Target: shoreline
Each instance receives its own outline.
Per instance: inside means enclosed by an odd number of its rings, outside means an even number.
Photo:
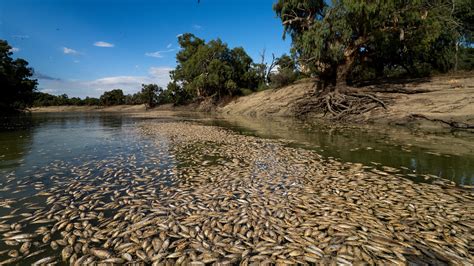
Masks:
[[[140,113],[149,115],[165,112],[187,112],[261,118],[285,118],[306,120],[310,122],[325,121],[329,123],[354,125],[355,126],[376,124],[381,125],[399,126],[411,129],[437,133],[458,130],[474,132],[474,78],[466,74],[455,76],[446,75],[434,77],[429,80],[424,80],[403,84],[377,85],[364,87],[364,90],[372,90],[376,96],[386,99],[386,108],[377,108],[359,115],[351,115],[342,120],[334,120],[320,113],[310,112],[303,117],[297,115],[296,110],[302,106],[308,105],[314,90],[314,82],[310,80],[301,80],[289,86],[278,89],[271,89],[236,98],[227,103],[216,106],[210,106],[206,103],[177,106],[166,104],[147,110],[144,105],[121,105],[104,107],[98,106],[62,106],[34,107],[29,110],[34,113],[81,112],[128,113]]]

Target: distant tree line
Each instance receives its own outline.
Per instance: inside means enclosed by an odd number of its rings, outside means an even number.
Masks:
[[[38,91],[33,92],[33,101],[32,106],[38,107],[43,106],[59,106],[68,105],[85,106],[89,106],[100,105],[100,101],[98,98],[88,97],[82,99],[78,97],[73,97],[69,98],[67,94],[58,95],[54,95]]]
[[[104,92],[99,98],[89,97],[82,99],[78,97],[73,97],[69,98],[67,94],[57,95],[36,91],[33,94],[33,99],[32,106],[36,107],[47,106],[60,106],[64,105],[87,106],[102,106],[125,105],[135,105],[144,104],[150,108],[154,107],[159,104],[169,103],[173,101],[167,99],[166,93],[164,92],[162,88],[155,84],[142,84],[142,89],[138,93],[125,95],[121,89],[116,89]]]

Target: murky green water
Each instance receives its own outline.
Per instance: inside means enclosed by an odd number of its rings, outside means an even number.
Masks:
[[[292,146],[314,149],[324,156],[337,158],[344,161],[357,162],[374,166],[386,166],[398,168],[408,177],[420,181],[426,181],[419,175],[428,174],[435,175],[465,185],[474,185],[474,137],[468,134],[459,136],[455,134],[436,136],[429,136],[421,134],[412,134],[402,130],[371,128],[336,128],[325,125],[309,125],[301,122],[288,120],[258,120],[239,117],[229,118],[183,116],[171,118],[157,118],[171,120],[191,120],[203,123],[225,127],[244,134],[249,134],[269,138],[279,138],[293,141]],[[0,174],[4,176],[9,172],[26,173],[56,160],[75,160],[79,163],[88,158],[101,158],[111,154],[132,152],[141,143],[135,143],[135,136],[131,137],[131,129],[142,119],[119,115],[93,114],[35,114],[3,124],[0,133]]]
[[[472,133],[458,132],[435,134],[428,134],[421,132],[413,132],[402,128],[365,126],[361,127],[349,127],[333,126],[325,124],[310,124],[300,121],[282,119],[278,120],[263,120],[240,117],[211,119],[206,122],[235,130],[243,134],[248,134],[268,138],[275,138],[293,141],[291,146],[313,149],[322,155],[335,158],[343,161],[360,163],[384,170],[384,166],[397,168],[404,177],[420,182],[431,182],[436,179],[426,177],[426,175],[441,177],[462,185],[474,185],[474,137]]]

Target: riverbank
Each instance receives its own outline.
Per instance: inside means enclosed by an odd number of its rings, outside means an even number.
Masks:
[[[380,107],[359,115],[352,115],[345,118],[341,123],[356,125],[367,124],[394,125],[423,130],[428,132],[449,131],[453,129],[463,129],[469,131],[474,131],[474,78],[471,72],[466,74],[438,76],[428,79],[411,80],[407,83],[373,85],[364,87],[363,90],[371,93],[384,100],[386,108]],[[56,106],[31,108],[31,112],[99,112],[122,113],[143,113],[152,114],[156,112],[161,114],[165,111],[180,112],[211,112],[224,115],[267,118],[265,117],[297,117],[299,110],[310,102],[315,89],[314,81],[308,79],[299,81],[292,85],[278,89],[271,89],[236,98],[228,103],[217,106],[209,106],[209,104],[193,104],[185,106],[174,106],[169,104],[146,110],[144,105],[129,106],[125,105],[105,107],[91,106]],[[307,112],[303,118],[312,121],[324,120],[334,123],[329,116],[316,112]]]
[[[474,130],[474,78],[471,72],[466,74],[439,76],[427,79],[412,80],[406,83],[373,85],[360,88],[366,92],[372,93],[385,102],[386,109],[380,107],[359,115],[351,115],[343,119],[343,123],[356,124],[380,124],[399,125],[417,129],[433,130],[459,128]],[[297,116],[299,110],[310,102],[315,89],[314,82],[310,80],[303,80],[287,87],[275,90],[267,90],[239,98],[218,109],[221,113],[236,115],[242,115],[259,117],[276,116]],[[309,111],[305,117],[309,119],[331,119],[323,114]]]

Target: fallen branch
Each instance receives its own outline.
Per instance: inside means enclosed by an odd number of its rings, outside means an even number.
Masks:
[[[429,121],[442,123],[447,125],[455,129],[474,129],[474,125],[469,124],[461,122],[453,121],[447,121],[442,119],[432,118],[428,118],[427,116],[419,114],[412,114],[408,117],[414,119],[424,119]]]

